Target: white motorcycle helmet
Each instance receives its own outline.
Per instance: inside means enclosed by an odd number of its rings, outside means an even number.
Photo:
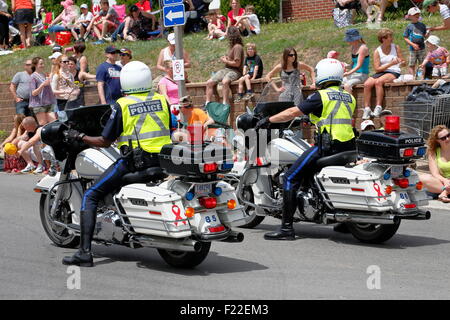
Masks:
[[[126,94],[138,93],[151,91],[152,85],[152,74],[150,69],[147,65],[142,62],[138,61],[131,61],[125,65],[122,69],[120,73],[120,82],[122,91]]]
[[[316,85],[323,87],[325,83],[330,82],[338,83],[342,83],[343,80],[344,68],[341,62],[335,59],[328,58],[320,61],[318,63],[315,70],[316,76]]]

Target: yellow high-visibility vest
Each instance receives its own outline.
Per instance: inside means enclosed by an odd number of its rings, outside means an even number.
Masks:
[[[147,152],[152,153],[159,153],[161,149],[164,145],[172,143],[170,136],[170,111],[164,96],[153,92],[135,94],[120,98],[117,102],[120,106],[122,111],[123,127],[123,131],[121,135],[118,139],[118,144],[119,148],[124,145],[128,145],[128,141],[131,139],[133,149],[138,146],[138,137],[141,148]]]
[[[352,126],[352,118],[356,105],[356,100],[352,95],[336,85],[319,91],[323,105],[323,109],[320,118],[310,113],[310,119],[312,123],[316,125],[320,133],[324,133],[325,128],[331,136],[333,140],[337,140],[341,142],[345,142],[354,138],[354,134]]]

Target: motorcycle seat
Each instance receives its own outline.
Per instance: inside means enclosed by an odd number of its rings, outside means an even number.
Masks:
[[[347,151],[335,154],[334,155],[321,158],[316,162],[316,170],[320,170],[325,167],[330,166],[343,166],[351,162],[356,161],[358,155],[356,150],[351,150],[353,151]]]
[[[160,167],[152,167],[144,170],[126,174],[122,178],[123,185],[126,185],[136,183],[142,183],[155,182],[161,180],[162,180],[167,177],[167,176]]]

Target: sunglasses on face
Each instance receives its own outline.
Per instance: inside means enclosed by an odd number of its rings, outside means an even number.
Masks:
[[[67,60],[63,61],[60,62],[67,64],[70,62]]]
[[[120,53],[120,56],[128,56],[128,54],[124,53]]]
[[[438,140],[442,141],[446,141],[449,137],[450,139],[450,133],[448,133],[448,134],[442,137],[438,137]]]
[[[31,66],[33,64],[25,64],[25,66]]]
[[[295,54],[288,54],[288,57],[295,57]]]

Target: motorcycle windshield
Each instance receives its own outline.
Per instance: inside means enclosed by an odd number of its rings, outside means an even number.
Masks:
[[[102,132],[104,127],[110,116],[112,111],[111,105],[107,104],[102,105],[84,106],[74,109],[70,109],[65,111],[66,115],[66,122],[70,123],[72,128],[84,133],[90,136],[100,136]]]

